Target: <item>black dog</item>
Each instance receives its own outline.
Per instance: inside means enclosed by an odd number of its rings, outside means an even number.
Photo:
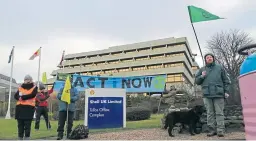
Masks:
[[[172,135],[172,130],[175,124],[177,123],[181,123],[184,128],[184,124],[189,125],[189,131],[191,135],[195,135],[195,133],[199,134],[200,133],[196,132],[196,123],[198,123],[202,114],[204,111],[204,107],[200,105],[193,107],[191,110],[187,111],[179,111],[173,112],[168,114],[166,118],[165,127],[164,127],[166,130],[168,126],[169,128],[168,130],[169,136],[174,137],[173,133]]]

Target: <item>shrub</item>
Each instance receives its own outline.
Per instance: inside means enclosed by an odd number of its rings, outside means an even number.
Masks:
[[[132,121],[145,120],[150,118],[151,114],[151,110],[147,108],[143,107],[127,107],[126,116],[126,120],[128,121]]]

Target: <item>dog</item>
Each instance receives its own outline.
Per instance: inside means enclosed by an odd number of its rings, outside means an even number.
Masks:
[[[172,133],[173,128],[176,123],[181,123],[183,128],[185,124],[189,126],[189,132],[192,136],[196,134],[200,134],[196,131],[196,125],[200,120],[200,118],[204,111],[204,107],[200,105],[196,105],[198,106],[194,106],[191,110],[187,111],[177,111],[169,113],[166,118],[165,127],[164,127],[166,130],[168,126],[168,132],[170,137],[174,137],[174,135]],[[180,132],[181,134],[181,131]]]

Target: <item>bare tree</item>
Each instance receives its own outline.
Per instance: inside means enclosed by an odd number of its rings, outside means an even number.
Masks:
[[[186,83],[178,83],[180,84],[176,84],[175,87],[177,90],[177,92],[175,93],[179,94],[183,94],[184,99],[185,98],[187,106],[189,106],[189,102],[193,100],[195,95],[194,91],[195,93],[194,89],[190,84]]]
[[[246,56],[242,56],[237,53],[238,49],[242,46],[250,44],[254,42],[252,38],[246,33],[242,31],[236,29],[234,30],[230,30],[227,32],[221,31],[223,32],[218,33],[211,37],[211,38],[207,43],[207,50],[215,55],[216,61],[218,63],[223,66],[225,70],[228,74],[231,82],[231,91],[230,102],[233,104],[240,104],[240,95],[237,77],[239,76],[239,73],[240,67]]]

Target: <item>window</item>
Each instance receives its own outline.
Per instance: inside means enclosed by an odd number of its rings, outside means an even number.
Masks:
[[[93,66],[93,64],[85,64],[87,65],[83,65],[86,66]]]
[[[140,51],[138,52],[144,52],[149,50],[151,48],[141,48],[136,50]]]
[[[125,51],[125,53],[132,53],[137,51],[135,50],[129,50]]]
[[[183,81],[182,74],[177,74],[175,75],[174,76],[174,80],[175,82],[179,82]]]
[[[105,73],[107,74],[111,74],[116,72],[117,71],[113,69],[111,70],[106,70]]]
[[[165,68],[172,67],[184,66],[184,64],[182,63],[169,63],[164,65]]]
[[[145,70],[147,68],[144,66],[140,67],[135,67],[134,66],[133,71],[135,71]]]
[[[198,70],[199,68],[195,66],[193,66],[192,69],[194,70]]]
[[[173,54],[166,54],[166,57],[170,57],[179,56],[184,56],[186,54],[182,53],[177,53]]]
[[[166,46],[155,46],[157,47],[152,47],[152,50],[158,50],[162,49],[164,49],[162,48]]]
[[[160,55],[156,55],[149,57],[152,59],[160,58],[164,57],[164,54]]]
[[[160,64],[158,65],[152,65],[148,66],[148,69],[153,69],[162,68],[162,65]]]
[[[167,79],[166,81],[169,82],[183,82],[185,80],[182,74],[171,74],[173,75],[169,75],[168,74]]]
[[[129,71],[129,68],[122,68],[124,69],[119,69],[119,72],[125,72]]]
[[[145,57],[141,57],[134,59],[137,61],[143,60],[147,60],[148,58],[146,55]]]
[[[97,65],[105,65],[107,63],[103,62],[99,62],[101,63],[97,63]]]
[[[98,56],[102,57],[106,57],[110,55],[108,54],[101,54]]]
[[[122,62],[132,62],[134,60],[131,58],[130,59],[126,59],[120,61]]]
[[[115,61],[110,61],[107,63],[112,64],[116,64],[120,62],[117,60]]]
[[[111,55],[118,55],[122,53],[123,52],[115,52],[111,53]]]
[[[96,75],[101,74],[101,71],[95,71],[97,72],[92,72],[92,75]]]

